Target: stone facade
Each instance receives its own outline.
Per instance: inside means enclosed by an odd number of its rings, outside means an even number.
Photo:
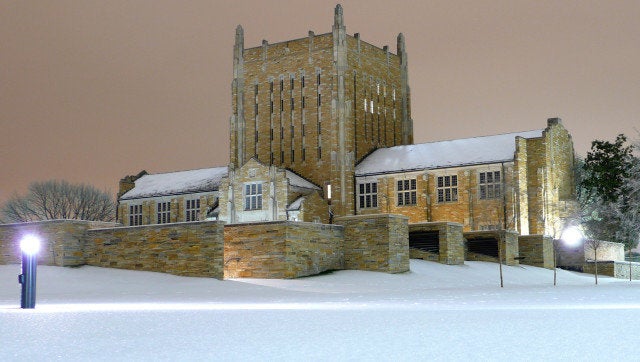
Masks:
[[[561,242],[559,242],[557,246],[558,253],[557,256],[557,267],[582,271],[586,262],[595,260],[595,254],[593,248],[586,242],[577,246],[568,246]],[[597,258],[598,262],[605,261],[624,261],[624,244],[612,242],[601,241],[597,251]]]
[[[550,269],[554,269],[554,249],[553,240],[551,237],[542,235],[522,235],[518,237],[520,263],[522,264],[535,266]]]
[[[515,152],[510,158],[487,163],[443,166],[413,170],[386,171],[368,174],[362,172],[356,179],[356,186],[377,183],[376,205],[366,207],[358,205],[356,212],[362,214],[393,213],[408,216],[411,223],[444,221],[461,223],[465,231],[484,230],[515,230],[524,235],[541,234],[559,237],[564,225],[575,214],[576,202],[574,197],[573,174],[574,155],[571,137],[558,118],[548,119],[547,128],[541,132],[541,136],[528,138],[514,137],[513,141]],[[492,197],[481,195],[480,177],[488,174],[500,175],[500,193]],[[455,177],[457,182],[455,189],[456,198],[452,200],[440,200],[438,196],[438,179]],[[404,194],[397,187],[400,181],[415,182],[415,201],[408,203],[398,199]],[[362,188],[357,187],[358,197],[362,196]]]
[[[408,219],[402,216],[382,214],[378,215],[340,217],[335,220],[336,224],[344,226],[344,251],[345,269],[376,271],[391,273],[397,273],[409,271]]]
[[[165,203],[170,204],[169,217],[166,223],[174,223],[196,221],[203,221],[207,219],[208,211],[217,206],[218,202],[218,191],[212,191],[210,192],[196,193],[180,195],[170,195],[128,200],[120,200],[118,204],[118,216],[117,220],[120,224],[128,226],[151,225],[158,224],[158,204]],[[195,220],[187,220],[186,212],[187,206],[187,201],[198,200],[200,206],[197,211]],[[138,206],[141,210],[141,224],[136,224],[131,217],[131,206]]]
[[[332,32],[318,35],[311,32],[304,38],[271,44],[264,40],[261,46],[245,48],[243,27],[237,27],[233,56],[232,113],[230,124],[230,168],[235,169],[243,165],[253,157],[263,163],[289,169],[323,187],[332,186],[332,208],[336,216],[354,214],[353,189],[353,177],[355,164],[375,148],[413,143],[407,70],[407,57],[403,35],[398,35],[397,54],[390,53],[388,47],[379,48],[360,40],[360,35],[348,36],[343,19],[342,8],[339,4],[335,10]]]
[[[225,259],[224,263],[225,277],[230,278],[250,277],[255,278],[294,278],[316,274],[329,270],[336,270],[343,269],[344,262],[342,245],[344,230],[341,226],[310,223],[281,221],[275,222],[240,224],[233,224],[225,226]]]
[[[53,220],[38,222],[0,225],[0,264],[21,264],[21,251],[19,246],[20,240],[23,236],[30,234],[38,236],[41,240],[41,246],[38,255],[38,263],[43,265],[76,266],[85,264],[84,247],[88,229],[99,227],[114,227],[114,223],[67,220]]]
[[[635,262],[617,261],[597,261],[597,267],[598,275],[603,275],[613,277],[620,279],[628,279],[631,273],[631,280],[640,280],[640,263]],[[595,274],[596,263],[592,261],[584,263],[583,272],[593,274]]]
[[[434,222],[432,223],[425,223],[409,224],[409,234],[418,232],[433,231],[438,233],[439,243],[439,252],[436,254],[422,251],[415,249],[410,249],[410,254],[411,258],[416,258],[425,260],[436,261],[443,264],[454,265],[459,265],[464,263],[465,252],[463,232],[462,224],[445,222]]]
[[[202,276],[223,279],[223,263],[224,223],[215,221],[205,221],[203,222],[177,223],[168,225],[157,225],[100,229],[88,230],[84,248],[84,264],[103,267],[151,271],[187,276]]]
[[[229,170],[228,176],[223,178],[220,187],[221,192],[219,202],[220,208],[219,219],[229,223],[279,221],[291,220],[292,216],[288,211],[295,211],[295,219],[301,221],[309,221],[328,222],[329,209],[327,203],[319,197],[320,188],[287,170],[271,165],[264,165],[253,157],[241,167]],[[247,185],[259,185],[254,196],[247,195]],[[293,210],[289,207],[297,201],[299,205]],[[257,202],[251,205],[246,203]]]

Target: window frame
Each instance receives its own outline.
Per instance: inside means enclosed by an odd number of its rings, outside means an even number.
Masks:
[[[191,199],[185,199],[185,221],[188,222],[196,221],[200,221],[200,198],[195,198]]]
[[[166,224],[171,223],[171,201],[163,201],[161,202],[157,202],[156,205],[157,224]]]
[[[138,226],[142,225],[142,206],[144,206],[141,203],[137,204],[130,204],[129,207],[129,226]]]
[[[502,175],[501,171],[497,170],[495,171],[486,171],[478,172],[478,198],[481,200],[492,200],[499,199],[503,197],[502,188]]]
[[[243,207],[244,211],[257,211],[263,209],[263,182],[249,182],[243,184],[243,195],[244,205]]]
[[[417,178],[413,178],[409,179],[396,179],[396,206],[417,206]]]
[[[378,208],[378,181],[372,181],[370,182],[363,182],[358,184],[358,205],[359,209],[374,209]]]
[[[441,204],[446,203],[453,203],[458,202],[458,187],[459,187],[457,174],[450,174],[446,175],[442,175],[436,176],[436,193],[437,203]]]

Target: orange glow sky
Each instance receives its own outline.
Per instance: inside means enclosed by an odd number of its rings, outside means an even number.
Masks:
[[[229,155],[228,146],[233,41],[237,23],[245,29],[245,47],[259,46],[263,38],[272,43],[306,36],[309,29],[319,34],[331,31],[335,1],[235,1],[97,0],[19,1],[3,0],[0,5],[0,202],[16,192],[22,193],[33,180],[61,179],[92,184],[115,194],[119,178],[145,169],[152,173],[227,165]],[[360,33],[363,40],[381,47],[388,44],[395,52],[397,34],[402,31],[406,36],[415,143],[544,128],[548,117],[561,117],[574,138],[576,150],[583,156],[594,138],[613,140],[619,132],[638,139],[640,104],[640,1],[549,1],[545,0],[391,1],[342,1],[348,34]]]

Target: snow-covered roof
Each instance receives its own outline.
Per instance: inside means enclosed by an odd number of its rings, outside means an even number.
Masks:
[[[286,172],[286,176],[289,180],[290,185],[294,187],[299,187],[303,188],[319,190],[320,188],[314,184],[300,176],[289,170],[285,170]]]
[[[435,142],[411,145],[398,146],[379,149],[372,153],[356,166],[356,176],[362,176],[398,172],[442,168],[511,161],[515,158],[515,137],[532,138],[538,138],[542,136],[543,130],[529,131],[505,134]]]
[[[305,199],[305,198],[306,197],[302,196],[298,198],[289,205],[287,207],[287,211],[295,211],[300,210],[302,203]]]
[[[121,200],[182,194],[212,191],[217,191],[222,178],[228,174],[228,170],[226,166],[220,167],[193,170],[181,171],[168,173],[144,175],[135,181],[135,187],[121,196]]]

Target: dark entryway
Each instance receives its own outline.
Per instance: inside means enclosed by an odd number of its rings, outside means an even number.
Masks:
[[[473,253],[480,254],[493,257],[498,258],[499,254],[498,249],[498,240],[495,238],[478,238],[474,239],[467,239],[467,246],[468,252]]]
[[[409,233],[409,247],[415,249],[427,252],[439,254],[439,231],[414,231]]]

